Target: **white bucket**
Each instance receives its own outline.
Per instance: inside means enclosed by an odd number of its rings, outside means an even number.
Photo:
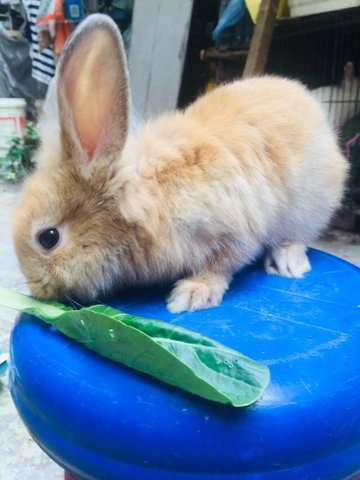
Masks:
[[[26,101],[22,98],[0,98],[0,158],[4,158],[9,150],[9,142],[12,137],[17,136],[22,136],[25,128],[26,114]]]

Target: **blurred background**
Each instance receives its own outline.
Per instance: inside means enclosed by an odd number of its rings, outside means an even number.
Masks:
[[[234,79],[261,73],[278,74],[298,79],[307,85],[322,103],[339,137],[340,144],[351,165],[351,179],[344,209],[336,225],[347,231],[358,232],[360,228],[359,212],[360,192],[360,0],[105,0],[0,0],[0,179],[15,182],[21,179],[32,166],[32,153],[38,142],[36,126],[48,87],[54,75],[56,64],[66,39],[85,16],[95,12],[106,13],[114,19],[122,33],[128,56],[133,102],[140,118],[149,118],[178,107],[184,107],[202,93],[210,90],[220,83]]]
[[[96,12],[105,13],[114,19],[122,33],[128,57],[133,102],[139,118],[146,119],[189,104],[199,95],[212,89],[222,82],[263,73],[283,75],[298,79],[308,86],[322,104],[334,129],[338,133],[340,145],[351,166],[351,175],[344,205],[328,231],[313,246],[335,254],[360,266],[360,0],[0,0],[0,285],[27,292],[24,280],[17,266],[11,239],[12,214],[23,179],[34,166],[33,153],[39,143],[37,123],[41,117],[45,96],[54,76],[56,64],[66,39],[86,15]],[[47,457],[31,439],[17,415],[9,394],[6,377],[0,369],[0,480],[54,480],[63,478],[63,471]],[[0,354],[7,351],[10,333],[15,316],[12,312],[0,311]],[[0,356],[0,366],[5,357]]]

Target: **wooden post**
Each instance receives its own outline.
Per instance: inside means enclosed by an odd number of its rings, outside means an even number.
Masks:
[[[280,0],[262,0],[259,11],[253,35],[251,40],[249,52],[243,74],[244,78],[262,74],[264,71],[267,59],[277,12]]]

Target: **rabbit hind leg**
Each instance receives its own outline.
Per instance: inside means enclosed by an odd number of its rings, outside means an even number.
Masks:
[[[302,242],[288,241],[278,246],[271,249],[265,257],[265,271],[269,274],[274,274],[291,278],[301,278],[303,275],[311,270],[311,266],[306,253],[306,247]]]

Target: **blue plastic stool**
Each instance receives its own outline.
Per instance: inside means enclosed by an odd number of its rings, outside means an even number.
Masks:
[[[310,251],[313,271],[301,280],[266,275],[259,264],[237,275],[220,308],[174,316],[166,310],[163,291],[126,291],[121,300],[111,303],[128,312],[169,321],[200,332],[268,365],[273,379],[264,394],[254,406],[241,409],[209,402],[100,357],[31,316],[22,315],[13,332],[11,343],[10,382],[13,399],[22,418],[35,440],[55,461],[76,478],[90,480],[230,480],[319,480],[354,479],[360,474],[360,269],[325,253]]]
[[[7,367],[7,354],[2,353],[1,349],[0,351],[0,376],[4,375],[6,371]]]

